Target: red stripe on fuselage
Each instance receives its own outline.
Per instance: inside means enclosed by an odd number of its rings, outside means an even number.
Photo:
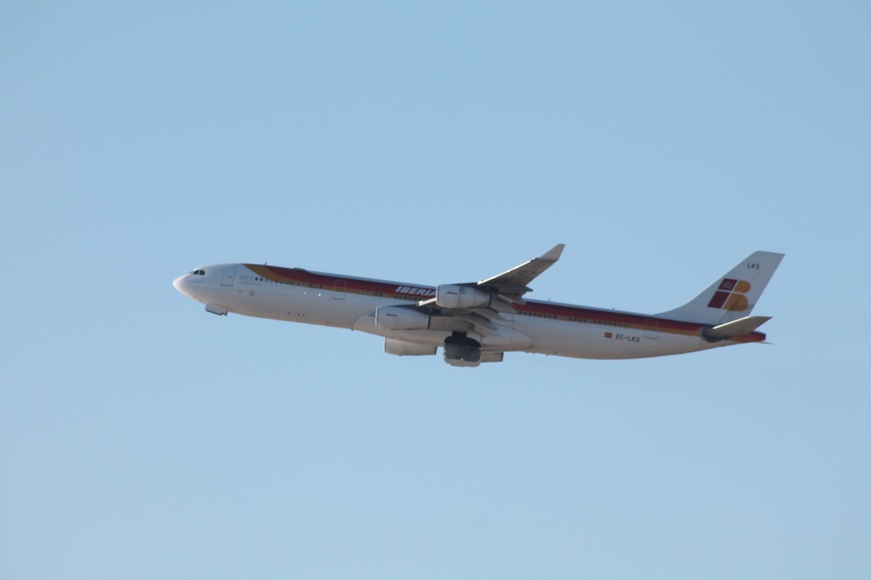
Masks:
[[[426,286],[385,281],[362,279],[323,273],[316,273],[303,269],[261,265],[244,264],[242,265],[265,278],[274,282],[308,286],[327,289],[340,289],[346,292],[417,301],[434,296],[435,288]]]
[[[344,291],[348,293],[375,296],[417,302],[434,296],[435,287],[387,281],[373,280],[313,272],[299,268],[288,268],[264,265],[242,264],[248,269],[273,282]],[[579,323],[593,324],[697,337],[707,325],[660,318],[639,314],[544,302],[527,301],[523,304],[513,304],[517,314]],[[730,339],[734,342],[759,342],[765,340],[766,334],[754,332],[748,335]]]

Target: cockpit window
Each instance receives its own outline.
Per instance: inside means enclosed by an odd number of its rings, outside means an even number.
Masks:
[[[193,275],[197,275],[201,276],[205,275],[205,270],[199,269],[200,270],[195,270],[190,273]]]

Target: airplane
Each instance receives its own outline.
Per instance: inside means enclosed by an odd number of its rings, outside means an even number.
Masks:
[[[546,253],[495,276],[475,282],[431,286],[322,273],[304,269],[242,263],[230,263],[199,267],[173,281],[175,289],[204,305],[207,312],[218,315],[233,314],[356,330],[384,337],[384,352],[401,356],[435,355],[441,347],[445,362],[456,367],[476,367],[481,363],[503,361],[505,352],[524,352],[587,359],[628,359],[674,355],[739,344],[765,342],[766,335],[756,330],[771,317],[749,315],[785,254],[755,251],[690,301],[676,309],[656,314],[636,313],[525,299],[532,281],[560,259],[565,244],[558,244]]]

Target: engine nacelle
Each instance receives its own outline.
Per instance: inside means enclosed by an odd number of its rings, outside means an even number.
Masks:
[[[436,293],[436,304],[442,308],[463,308],[488,307],[491,302],[491,295],[472,287],[457,285],[438,285]]]
[[[385,338],[384,349],[385,353],[400,356],[409,356],[436,355],[436,346],[412,342],[389,338]]]
[[[416,330],[427,329],[429,326],[430,316],[412,309],[392,306],[378,307],[375,314],[376,326],[386,330]]]

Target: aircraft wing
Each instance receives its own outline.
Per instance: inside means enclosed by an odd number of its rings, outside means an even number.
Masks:
[[[477,287],[482,290],[498,294],[513,301],[519,301],[525,293],[531,291],[528,284],[556,262],[559,258],[565,246],[564,244],[558,244],[539,258],[535,258],[498,275],[478,282]]]
[[[558,260],[564,248],[564,244],[558,244],[541,256],[528,261],[502,273],[480,281],[439,287],[436,297],[419,302],[417,307],[430,313],[438,313],[470,324],[479,332],[486,335],[488,331],[495,328],[493,321],[499,318],[500,313],[513,313],[512,303],[521,302],[524,294],[531,291],[528,284]],[[445,294],[461,293],[471,290],[478,301],[474,305],[464,306],[450,305],[440,298],[444,289]]]

